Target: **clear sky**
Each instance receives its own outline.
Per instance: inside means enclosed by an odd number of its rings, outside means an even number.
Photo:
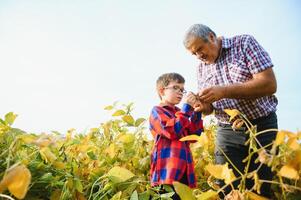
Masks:
[[[7,112],[12,111],[18,114],[15,126],[30,132],[38,132],[56,130],[63,132],[70,128],[75,128],[79,131],[92,127],[96,127],[110,116],[103,107],[117,100],[123,103],[135,102],[135,117],[147,117],[153,105],[159,102],[155,89],[155,81],[160,74],[168,72],[179,72],[186,78],[186,89],[196,92],[196,68],[198,61],[186,51],[182,44],[183,36],[188,27],[195,23],[202,23],[208,25],[220,36],[230,37],[239,34],[252,34],[268,52],[274,64],[274,69],[278,83],[278,116],[280,128],[295,131],[301,129],[301,108],[300,104],[301,70],[300,62],[301,52],[301,3],[297,0],[267,0],[231,1],[153,0],[149,1],[139,0],[128,1],[116,0],[64,0],[28,0],[24,1],[0,0],[0,77],[1,91],[0,112],[1,118]]]

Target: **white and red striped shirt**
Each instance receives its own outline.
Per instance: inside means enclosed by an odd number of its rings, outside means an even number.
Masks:
[[[202,60],[200,64],[197,68],[198,87],[199,91],[207,87],[219,85],[219,86],[230,85],[236,83],[242,83],[252,79],[253,74],[258,73],[274,66],[273,65],[267,52],[263,48],[255,39],[253,36],[247,35],[241,35],[230,38],[222,38],[222,48],[219,57],[214,64],[205,64]],[[272,112],[275,112],[278,102],[276,97],[274,95],[270,96],[266,96],[254,99],[229,99],[225,98],[213,103],[215,114],[219,122],[229,124],[229,116],[222,110],[227,109],[237,109],[246,115],[250,120],[265,116]]]

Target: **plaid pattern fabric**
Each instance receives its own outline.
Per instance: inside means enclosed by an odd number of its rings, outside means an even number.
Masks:
[[[175,181],[179,181],[186,172],[188,185],[193,188],[196,187],[196,179],[194,171],[194,166],[192,156],[189,145],[189,142],[180,142],[179,139],[188,135],[193,134],[200,135],[203,130],[203,123],[200,112],[193,112],[191,106],[187,104],[184,104],[181,110],[177,107],[163,106],[156,106],[152,109],[150,117],[150,130],[155,140],[155,143],[151,155],[151,167],[150,171],[151,185],[154,186],[162,184],[171,184]]]
[[[248,35],[241,35],[230,38],[222,38],[222,47],[218,60],[213,64],[206,64],[201,61],[200,65],[197,67],[198,89],[201,90],[211,86],[220,85],[220,86],[238,83],[242,83],[252,79],[253,74],[255,74],[274,66],[273,65],[268,54],[252,36]],[[271,96],[266,96],[255,99],[222,99],[213,103],[215,114],[219,122],[229,124],[229,116],[222,111],[225,109],[237,109],[246,115],[250,119],[256,119],[260,117],[266,116],[270,113],[276,111],[276,107],[278,103],[277,98],[273,95]]]

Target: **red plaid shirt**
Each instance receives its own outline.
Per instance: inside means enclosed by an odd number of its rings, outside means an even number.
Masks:
[[[231,38],[222,38],[222,47],[220,55],[215,64],[206,64],[201,61],[201,62],[197,69],[198,81],[198,89],[201,90],[208,87],[218,85],[228,85],[236,83],[242,83],[252,79],[253,75],[269,68],[274,67],[268,54],[252,36],[248,35],[242,35]],[[270,96],[266,96],[254,99],[222,99],[213,103],[215,114],[218,120],[223,123],[229,123],[229,116],[222,110],[227,109],[237,109],[246,115],[250,119],[254,119],[265,116],[272,112],[276,112],[276,107],[278,102],[276,97],[274,95]]]
[[[188,135],[193,134],[200,135],[203,130],[203,123],[200,112],[194,112],[191,106],[185,103],[181,111],[178,107],[162,106],[155,106],[152,110],[150,117],[150,130],[155,140],[155,143],[151,155],[151,167],[150,171],[151,181],[151,185],[154,186],[162,184],[171,184],[175,181],[179,181],[186,172],[188,185],[193,188],[196,187],[196,179],[194,171],[194,166],[192,156],[189,145],[189,142],[181,142],[179,139]]]

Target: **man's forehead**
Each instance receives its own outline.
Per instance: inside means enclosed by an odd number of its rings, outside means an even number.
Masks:
[[[204,40],[202,38],[198,37],[195,37],[193,38],[189,41],[187,49],[188,48],[189,49],[193,49],[200,45],[204,43]]]

